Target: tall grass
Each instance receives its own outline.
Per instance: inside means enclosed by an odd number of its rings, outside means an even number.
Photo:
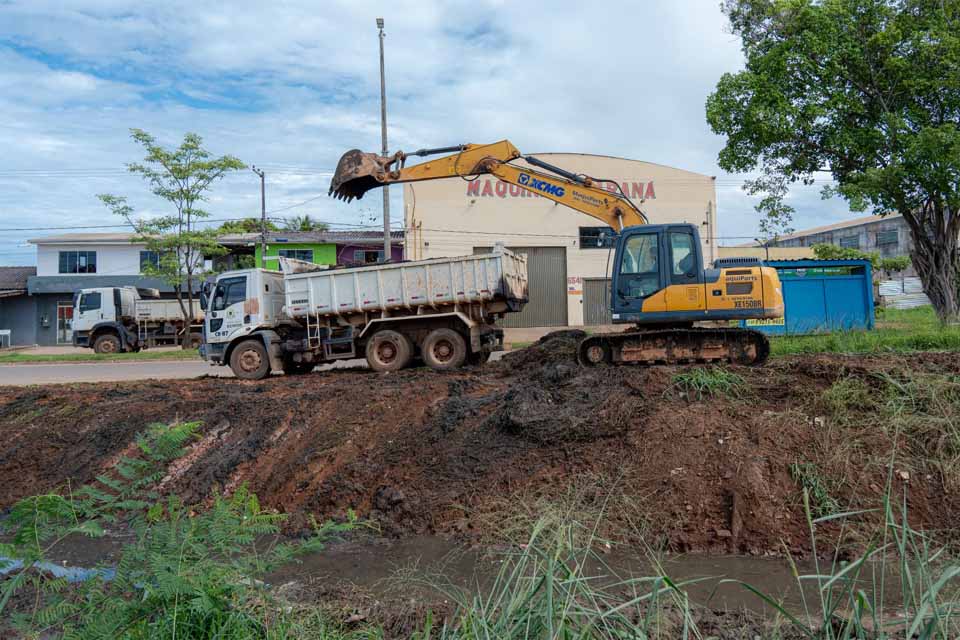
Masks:
[[[746,395],[748,388],[743,378],[721,366],[713,367],[695,367],[674,375],[673,380],[674,387],[683,395],[689,399],[701,400],[706,396],[736,398],[740,398]]]

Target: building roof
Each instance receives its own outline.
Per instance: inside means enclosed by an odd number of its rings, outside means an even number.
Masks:
[[[308,232],[290,231],[267,232],[267,242],[363,244],[383,243],[383,231],[312,231]],[[42,237],[28,240],[31,244],[110,244],[131,243],[138,234],[131,232],[115,232],[113,233],[73,233]],[[227,246],[235,246],[258,242],[260,238],[260,233],[239,233],[221,235],[218,241]],[[404,231],[391,231],[392,242],[401,243],[404,238]]]
[[[15,295],[26,292],[28,278],[36,275],[36,267],[28,266],[11,266],[9,267],[0,267],[0,297]]]
[[[307,232],[287,231],[267,232],[265,240],[269,243],[324,243],[347,244],[372,244],[383,243],[383,231],[311,231]],[[234,246],[252,244],[260,241],[260,233],[241,233],[239,234],[227,234],[220,237],[219,242],[226,246]],[[391,231],[391,239],[393,243],[401,243],[404,239],[404,231]]]
[[[901,214],[896,214],[892,213],[884,216],[879,215],[858,217],[827,225],[820,226],[798,231],[776,237],[776,243],[788,240],[816,235],[822,233],[871,224],[886,220],[891,220],[901,218]],[[742,247],[752,247],[761,246],[761,244],[755,241],[734,246]]]
[[[115,232],[113,233],[74,233],[49,236],[39,238],[29,239],[28,242],[32,244],[85,244],[130,243],[137,234],[130,232]]]

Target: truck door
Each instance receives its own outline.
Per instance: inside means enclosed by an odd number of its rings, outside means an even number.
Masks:
[[[74,317],[73,331],[88,331],[100,322],[104,320],[104,315],[102,305],[104,297],[100,291],[89,291],[82,292],[78,295]],[[112,304],[112,300],[108,300],[108,304]]]
[[[224,278],[217,283],[206,321],[208,339],[212,342],[218,342],[228,338],[231,334],[242,327],[244,323],[244,305],[247,295],[247,275]]]
[[[665,270],[660,267],[666,258],[665,248],[661,246],[661,234],[653,230],[633,232],[623,236],[617,254],[613,281],[614,319],[620,314],[635,314],[647,311],[657,311],[665,309],[663,275]]]

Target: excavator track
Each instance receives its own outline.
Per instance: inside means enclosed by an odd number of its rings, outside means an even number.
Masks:
[[[743,365],[762,365],[769,356],[770,346],[766,335],[756,330],[737,328],[663,328],[659,329],[637,329],[624,332],[592,335],[583,339],[578,346],[577,360],[584,366],[594,366],[606,364],[666,365],[692,363],[719,363],[724,362]]]

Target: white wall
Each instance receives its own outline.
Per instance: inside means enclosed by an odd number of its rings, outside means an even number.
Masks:
[[[144,245],[132,244],[102,244],[88,243],[84,244],[37,244],[37,276],[67,276],[71,275],[84,276],[93,274],[59,274],[59,252],[64,251],[95,251],[97,255],[97,268],[96,275],[140,275],[140,251],[144,249]]]
[[[407,234],[406,258],[417,259],[470,254],[475,246],[491,246],[500,239],[508,246],[561,246],[566,248],[568,321],[571,326],[583,324],[582,278],[606,277],[608,250],[579,248],[579,227],[601,226],[601,222],[589,216],[486,176],[480,176],[478,185],[472,187],[468,181],[458,178],[404,184],[404,206]],[[648,216],[650,223],[686,222],[696,225],[700,231],[705,267],[716,258],[716,194],[714,181],[711,177],[657,164],[617,158],[579,154],[535,154],[541,159],[567,170],[601,179],[611,179],[623,184],[634,201]],[[423,231],[418,233],[413,229],[417,224]]]

